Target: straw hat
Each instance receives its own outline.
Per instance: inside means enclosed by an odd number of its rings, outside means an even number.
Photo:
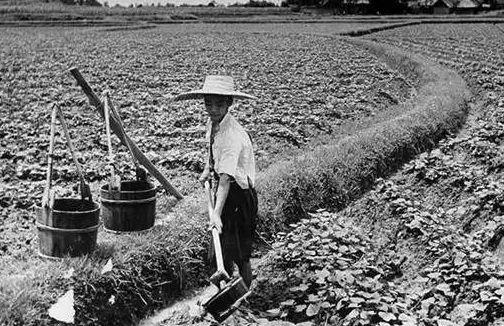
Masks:
[[[235,89],[233,78],[230,76],[210,75],[205,78],[204,84],[202,89],[192,91],[180,94],[173,98],[174,101],[186,100],[203,98],[204,95],[219,95],[232,96],[238,99],[258,99],[251,95],[237,91]]]

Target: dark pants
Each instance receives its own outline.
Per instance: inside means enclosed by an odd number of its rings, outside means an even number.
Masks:
[[[230,187],[227,198],[222,211],[221,218],[223,225],[221,236],[220,235],[224,264],[227,272],[231,276],[233,272],[233,263],[236,263],[240,271],[240,275],[244,278],[245,282],[249,287],[251,280],[250,260],[252,249],[252,241],[256,226],[257,210],[257,195],[255,190],[249,185],[249,189],[242,189],[233,179],[230,183]],[[213,247],[211,252],[213,255]]]

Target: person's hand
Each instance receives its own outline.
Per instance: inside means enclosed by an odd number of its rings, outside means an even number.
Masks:
[[[214,211],[211,216],[210,221],[210,231],[212,228],[216,228],[220,235],[221,232],[222,234],[222,221],[220,215],[218,214]]]
[[[211,170],[205,169],[200,176],[198,180],[203,186],[205,182],[206,181],[210,179],[210,171]]]

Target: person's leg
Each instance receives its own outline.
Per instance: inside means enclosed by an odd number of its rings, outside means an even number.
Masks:
[[[224,267],[229,276],[232,277],[234,270],[234,261],[236,256],[235,249],[236,246],[235,231],[234,215],[236,204],[234,200],[234,196],[232,192],[232,187],[230,190],[226,199],[221,216],[222,222],[223,223],[222,232],[220,236]]]
[[[250,260],[246,259],[248,260],[239,261],[241,262],[238,264],[240,274],[244,281],[248,288],[249,287],[250,287],[252,280],[252,273]]]
[[[233,259],[228,256],[230,255],[224,254],[223,261],[224,259],[224,267],[230,278],[232,278],[234,271],[234,263]]]
[[[247,286],[250,287],[252,280],[252,272],[250,260],[252,248],[253,235],[255,231],[257,208],[257,198],[254,190],[249,184],[250,188],[245,190],[241,190],[242,198],[241,204],[239,208],[240,218],[239,237],[238,241],[240,249],[240,260],[236,262],[238,266],[240,274]]]

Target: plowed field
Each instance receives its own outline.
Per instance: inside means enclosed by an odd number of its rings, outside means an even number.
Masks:
[[[408,51],[421,54],[459,72],[469,83],[475,96],[467,123],[461,133],[442,141],[436,149],[420,155],[390,179],[378,181],[374,189],[341,212],[331,213],[320,211],[298,224],[293,232],[282,237],[266,263],[259,267],[255,305],[262,317],[325,325],[405,325],[436,326],[502,325],[504,321],[504,273],[502,268],[504,241],[503,201],[504,177],[502,149],[504,141],[504,32],[502,24],[433,24],[405,27],[369,35],[374,41],[391,44]]]
[[[380,32],[367,37],[380,42],[391,44],[412,52],[425,55],[444,65],[451,67],[465,77],[474,87],[484,92],[480,94],[502,92],[504,85],[504,24],[426,24],[406,27]]]
[[[292,150],[306,147],[317,137],[332,134],[342,122],[372,115],[407,98],[412,90],[410,82],[366,52],[341,40],[311,34],[334,34],[332,25],[322,25],[315,32],[313,26],[271,24],[257,26],[245,25],[177,25],[144,30],[101,30],[93,28],[36,28],[2,29],[0,36],[0,212],[0,256],[5,263],[36,256],[35,206],[39,203],[44,184],[48,144],[50,104],[57,101],[65,113],[78,154],[94,190],[107,176],[105,167],[106,142],[104,125],[66,70],[76,65],[98,94],[109,87],[113,99],[121,114],[128,133],[184,195],[197,188],[196,177],[202,169],[205,145],[203,138],[205,117],[202,104],[198,102],[172,103],[169,98],[180,92],[201,87],[204,74],[226,73],[234,76],[239,89],[257,96],[260,100],[248,103],[237,102],[232,111],[253,134],[259,167],[263,168]],[[64,148],[64,139],[59,135],[57,141],[54,178],[59,196],[69,195],[77,176],[69,154]],[[127,151],[114,138],[114,148],[123,176],[130,173]]]

